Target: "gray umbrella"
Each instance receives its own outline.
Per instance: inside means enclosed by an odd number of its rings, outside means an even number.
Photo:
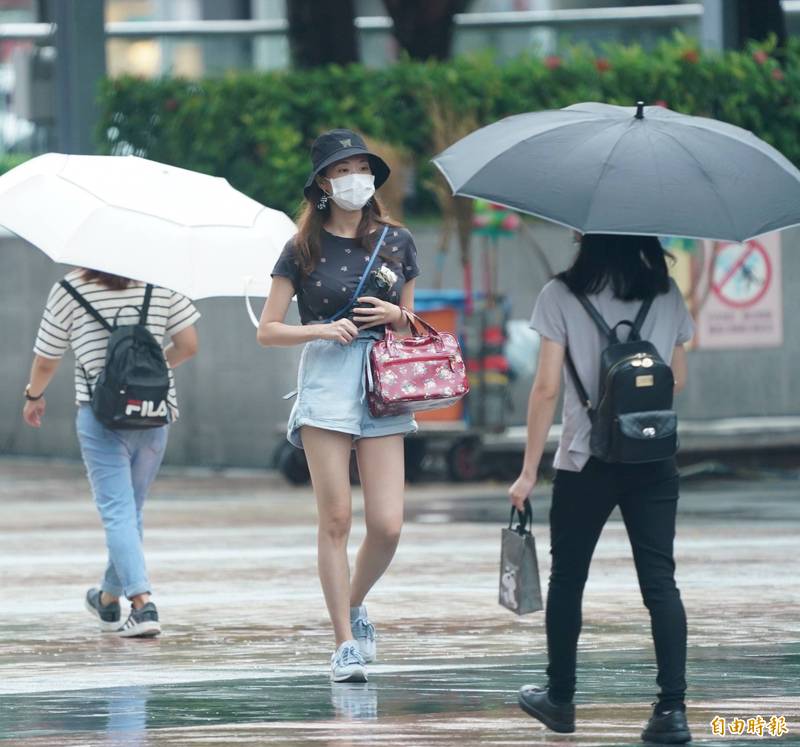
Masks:
[[[748,131],[716,120],[684,115],[659,107],[620,107],[597,103],[581,103],[559,110],[514,115],[471,133],[432,159],[448,181],[454,194],[489,200],[588,233],[623,233],[741,241],[767,232],[800,224],[800,172],[783,155]]]

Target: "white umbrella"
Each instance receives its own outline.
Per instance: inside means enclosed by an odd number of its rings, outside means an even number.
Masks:
[[[195,299],[214,296],[268,295],[271,271],[286,241],[297,231],[287,214],[264,206],[234,189],[226,180],[132,156],[88,156],[51,153],[31,159],[0,177],[0,224],[41,249],[54,260],[111,273],[170,288]]]

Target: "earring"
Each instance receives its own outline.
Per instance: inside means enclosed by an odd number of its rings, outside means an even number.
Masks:
[[[322,197],[319,200],[316,205],[317,210],[323,211],[327,208],[328,199],[329,199],[327,194],[323,193]]]

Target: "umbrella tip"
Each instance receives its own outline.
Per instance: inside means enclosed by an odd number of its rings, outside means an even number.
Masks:
[[[640,119],[644,119],[644,101],[637,101],[637,110],[634,118]]]

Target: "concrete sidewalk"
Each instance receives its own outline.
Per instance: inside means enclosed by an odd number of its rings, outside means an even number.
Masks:
[[[98,634],[81,605],[85,589],[96,582],[105,558],[103,535],[80,464],[1,459],[0,464],[0,577],[5,598],[0,608],[0,745],[37,746],[282,744],[287,745],[623,745],[636,744],[655,692],[655,673],[647,613],[641,602],[624,527],[615,516],[601,538],[586,593],[579,665],[578,732],[572,737],[555,737],[515,707],[516,689],[525,682],[543,682],[546,661],[542,612],[518,618],[496,605],[500,528],[508,515],[504,484],[428,485],[409,489],[406,527],[396,561],[368,602],[379,633],[380,658],[365,686],[331,686],[325,677],[332,643],[315,568],[315,510],[310,490],[288,488],[274,473],[167,470],[158,480],[146,512],[147,555],[165,631],[156,641],[127,641]],[[718,745],[800,744],[800,642],[797,549],[800,544],[800,480],[777,479],[754,482],[687,482],[681,500],[677,545],[678,579],[689,617],[689,716],[696,742]],[[784,716],[789,733],[783,737],[713,736],[711,722],[715,717],[753,719]],[[535,500],[535,527],[542,580],[547,578],[549,563],[546,520],[549,498],[546,484]],[[351,548],[364,535],[358,492]]]

